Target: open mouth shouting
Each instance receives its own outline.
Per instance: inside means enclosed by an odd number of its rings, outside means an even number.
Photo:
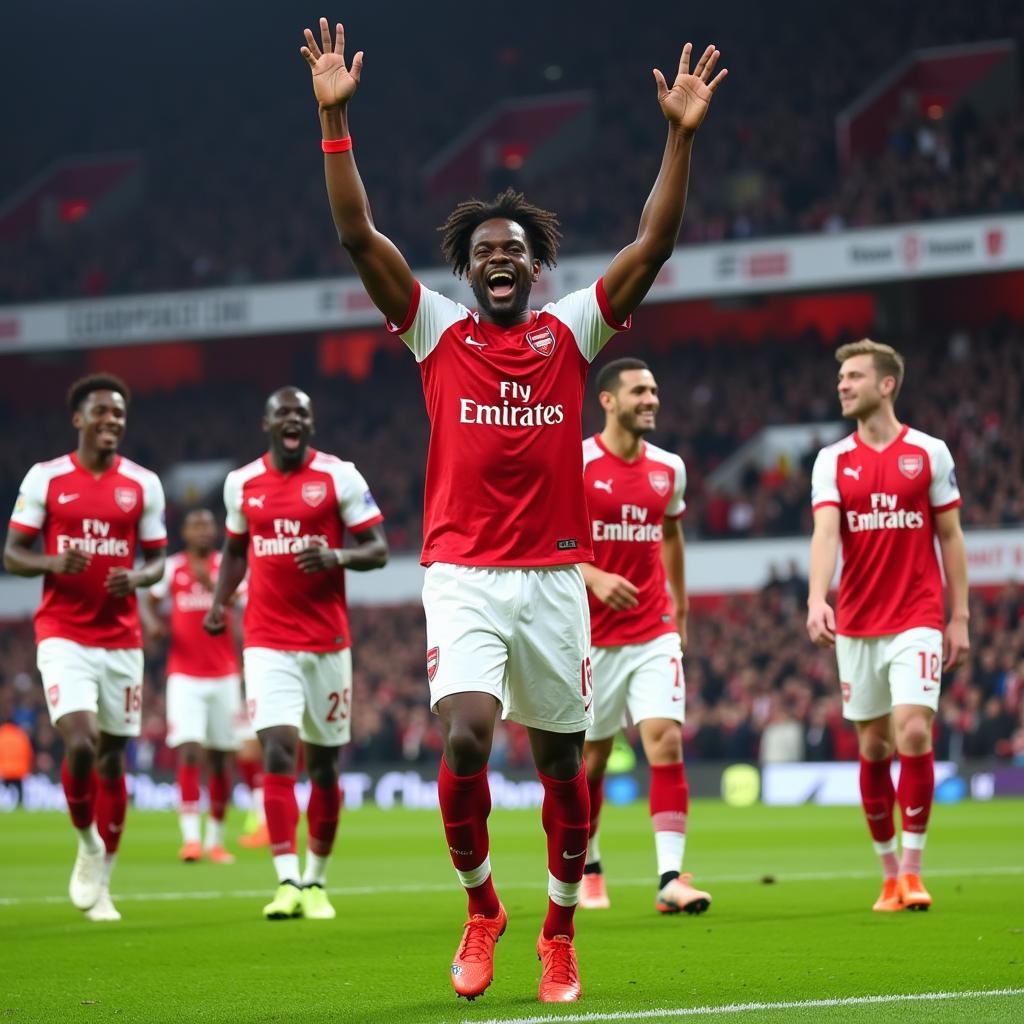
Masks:
[[[492,301],[501,302],[509,299],[515,294],[516,286],[516,278],[514,272],[507,268],[498,268],[488,272],[485,277],[487,290]]]
[[[287,425],[281,429],[281,440],[284,451],[291,453],[296,453],[301,449],[304,439],[304,432],[301,426],[297,425]]]

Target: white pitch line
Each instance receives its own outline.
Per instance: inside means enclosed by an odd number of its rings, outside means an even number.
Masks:
[[[892,994],[791,1001],[739,1003],[711,1006],[674,1008],[640,1011],[629,1011],[506,1018],[493,1018],[486,1020],[465,1019],[466,1023],[479,1024],[550,1024],[554,1022],[571,1022],[575,1024],[590,1024],[594,1022],[639,1021],[670,1018],[705,1017],[780,1010],[826,1008],[911,1002],[924,1002],[1006,997],[1024,995],[1024,988],[1006,988],[1000,989],[965,991],[961,992],[943,991],[922,993]]]
[[[149,902],[199,900],[214,898],[249,898],[265,897],[272,886],[259,889],[224,890],[196,890],[179,892],[117,893],[111,895],[118,901]],[[402,884],[382,886],[329,886],[329,893],[341,897],[377,896],[397,893],[410,894],[451,892],[458,888],[454,879],[449,883],[427,884]],[[945,877],[1011,876],[1024,874],[1024,865],[928,869],[928,878]],[[773,875],[776,883],[871,879],[877,878],[878,871],[865,871],[788,873]],[[0,907],[31,905],[62,904],[69,901],[66,895],[39,897],[0,897]],[[761,878],[751,874],[723,874],[704,877],[705,884],[728,883],[761,883]],[[538,891],[546,888],[544,882],[500,882],[500,875],[496,887],[502,890]],[[616,888],[652,887],[651,878],[612,879],[611,884]]]

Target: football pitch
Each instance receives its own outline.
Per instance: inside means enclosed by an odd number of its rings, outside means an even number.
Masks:
[[[0,816],[0,1020],[18,1022],[416,1022],[671,1021],[710,1017],[722,1023],[1024,1021],[1024,800],[936,806],[923,874],[936,902],[930,913],[873,914],[870,907],[879,889],[878,871],[859,808],[735,808],[698,800],[691,809],[687,867],[714,897],[705,916],[661,918],[654,911],[653,845],[645,806],[605,807],[601,843],[612,908],[576,915],[583,998],[577,1005],[548,1007],[535,1001],[539,967],[533,950],[545,906],[546,862],[538,811],[499,811],[490,818],[495,882],[510,915],[509,929],[496,949],[496,980],[484,996],[471,1004],[454,999],[447,970],[461,932],[466,902],[452,872],[436,812],[368,809],[345,812],[329,879],[337,920],[264,922],[259,910],[275,888],[267,851],[238,851],[237,865],[179,864],[177,822],[173,814],[130,812],[112,891],[124,919],[118,924],[90,924],[67,901],[66,886],[76,846],[64,815],[20,812]]]

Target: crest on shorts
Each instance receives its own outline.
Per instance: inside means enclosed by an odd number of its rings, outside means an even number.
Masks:
[[[556,343],[555,337],[550,327],[546,326],[542,328],[527,332],[525,337],[529,345],[539,354],[548,358],[553,353]]]
[[[116,503],[125,513],[129,513],[135,508],[138,499],[138,495],[135,489],[127,487],[116,487],[114,491],[114,498]]]
[[[581,687],[585,713],[589,713],[593,700],[593,687],[592,666],[591,659],[588,657],[581,662]]]
[[[842,699],[844,703],[848,703],[850,701],[851,693],[851,684],[847,682],[841,682],[840,684]]]
[[[439,648],[436,646],[429,649],[426,653],[426,665],[428,682],[432,682],[437,672],[439,661]]]
[[[920,454],[903,454],[898,457],[898,467],[900,472],[909,479],[914,479],[922,473],[924,466],[924,457]]]
[[[325,482],[319,482],[308,482],[303,484],[301,490],[301,495],[304,502],[311,507],[315,508],[319,506],[327,496],[327,487]]]
[[[668,472],[662,470],[650,471],[648,477],[651,487],[658,495],[664,497],[670,492],[671,483]]]
[[[47,691],[47,695],[50,702],[51,706],[56,707],[59,701],[60,693],[60,689],[58,684],[55,684],[48,687]]]

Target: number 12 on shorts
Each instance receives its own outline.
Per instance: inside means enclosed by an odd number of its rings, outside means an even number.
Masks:
[[[938,684],[940,681],[940,660],[938,655],[933,652],[919,651],[918,654],[920,661],[921,676],[922,680],[928,681]]]

